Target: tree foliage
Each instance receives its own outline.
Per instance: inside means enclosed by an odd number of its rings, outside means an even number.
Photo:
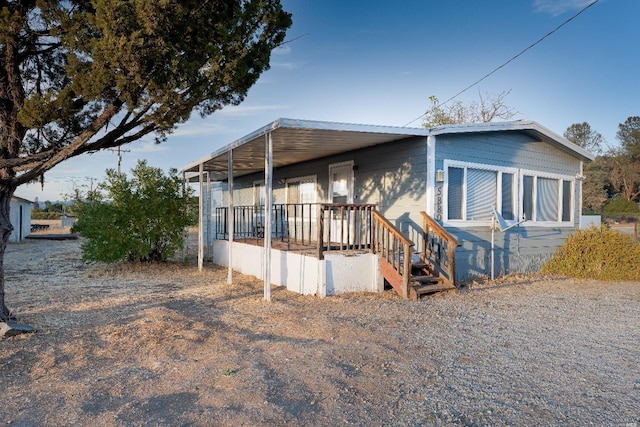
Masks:
[[[95,192],[87,199],[74,201],[72,208],[77,220],[72,229],[87,239],[82,243],[83,260],[93,262],[144,261],[165,261],[184,245],[185,227],[195,224],[197,209],[189,187],[185,187],[174,169],[167,176],[158,168],[149,167],[143,160],[132,171],[131,179],[112,170],[107,170],[107,180],[98,187],[105,193]]]
[[[0,3],[0,256],[4,251],[12,229],[9,219],[10,199],[18,186],[42,177],[45,172],[70,157],[128,143],[153,133],[160,142],[178,124],[185,122],[193,111],[208,115],[226,106],[240,103],[262,72],[269,68],[270,52],[283,41],[292,18],[282,7],[279,0],[203,0],[199,1],[153,0],[60,0],[54,1],[6,0]],[[0,321],[7,319],[9,312],[4,301],[4,275],[0,257]]]
[[[583,210],[593,212],[600,212],[601,208],[608,197],[607,189],[609,170],[609,165],[606,158],[601,157],[597,157],[594,161],[586,164],[584,168],[584,172],[586,179],[583,183]],[[604,138],[601,134],[591,128],[590,124],[586,122],[571,124],[564,133],[564,137],[569,141],[597,155],[603,154]]]
[[[609,172],[609,166],[606,157],[596,157],[594,161],[585,164],[583,172],[585,176],[582,186],[583,210],[588,212],[599,213],[603,205],[610,196],[611,187],[608,180]]]
[[[616,132],[616,137],[620,142],[625,153],[631,157],[635,161],[640,161],[640,116],[631,116],[633,117],[628,117],[624,123],[619,124],[617,134]]]
[[[586,122],[581,123],[577,123],[570,125],[564,133],[564,137],[571,142],[589,151],[594,154],[600,154],[602,151],[602,147],[604,143],[604,139],[601,134],[591,128],[591,126]]]
[[[0,123],[8,132],[0,139],[0,148],[9,151],[1,163],[12,176],[14,186],[38,177],[52,166],[71,156],[125,144],[152,132],[161,139],[177,125],[187,120],[193,109],[206,116],[226,105],[239,104],[263,71],[268,68],[271,50],[283,41],[286,29],[292,22],[277,0],[219,1],[190,2],[139,0],[97,0],[40,2],[18,1],[4,2],[0,19]]]
[[[636,116],[631,116],[626,119],[624,123],[619,124],[616,136],[621,145],[621,149],[613,151],[610,157],[611,167],[610,180],[613,186],[629,201],[637,201],[640,196],[640,117]]]
[[[61,215],[65,213],[66,207],[64,203],[58,202],[52,202],[48,200],[44,202],[44,208],[40,207],[40,203],[36,203],[31,210],[31,219],[59,219]]]
[[[431,105],[424,116],[423,126],[428,127],[451,124],[474,123],[482,123],[491,122],[497,119],[504,120],[508,120],[514,117],[517,113],[511,108],[504,103],[504,99],[511,91],[504,91],[494,96],[479,93],[479,99],[468,104],[465,104],[460,101],[444,107],[439,101],[437,97],[432,95],[429,98]]]
[[[630,155],[622,151],[617,151],[612,155],[607,157],[607,161],[609,170],[609,182],[616,193],[612,195],[622,195],[627,201],[637,201],[640,194],[640,159],[635,159]]]
[[[594,161],[584,166],[584,172],[586,179],[583,185],[583,206],[587,211],[600,212],[609,200],[619,196],[631,203],[637,203],[640,198],[640,117],[632,116],[626,119],[624,123],[620,123],[616,137],[620,143],[620,147],[608,147],[602,135],[594,130],[586,122],[574,124],[568,127],[564,134],[565,138],[597,155]]]

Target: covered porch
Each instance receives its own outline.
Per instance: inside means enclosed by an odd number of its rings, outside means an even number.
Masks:
[[[336,195],[341,189],[333,182],[313,183],[318,187],[327,184],[328,192],[315,203],[274,203],[274,169],[426,134],[424,129],[413,129],[280,119],[182,169],[186,181],[198,183],[200,196],[198,248],[198,267],[203,268],[205,259],[228,268],[228,282],[232,281],[232,270],[256,276],[264,281],[264,300],[270,300],[270,285],[275,284],[300,293],[322,296],[355,291],[382,291],[386,279],[405,298],[411,295],[412,265],[431,266],[432,262],[424,262],[427,252],[441,256],[443,268],[432,266],[434,271],[440,268],[443,279],[432,276],[425,283],[449,281],[452,285],[456,274],[448,268],[455,268],[455,239],[433,226],[424,228],[417,246],[369,203],[354,203],[356,196],[347,192]],[[233,180],[247,176],[260,177],[260,194],[251,205],[238,198]],[[341,170],[355,170],[357,165],[340,164]],[[213,200],[212,188],[220,188],[218,201]]]

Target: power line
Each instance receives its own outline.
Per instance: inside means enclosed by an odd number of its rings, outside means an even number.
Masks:
[[[600,1],[599,0],[595,0],[578,12],[530,45],[479,79],[446,100],[438,104],[435,108],[438,108],[446,104],[456,98],[492,75],[534,47],[582,14],[588,9]],[[405,127],[425,116],[428,113],[424,113],[402,126]]]

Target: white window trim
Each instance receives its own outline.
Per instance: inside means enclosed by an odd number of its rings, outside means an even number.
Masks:
[[[513,210],[518,214],[516,219],[506,221],[508,225],[514,224],[522,219],[524,214],[523,203],[524,192],[523,183],[524,175],[539,178],[555,179],[559,181],[558,190],[558,218],[561,218],[563,181],[571,182],[570,195],[570,221],[536,221],[528,217],[526,222],[521,225],[525,227],[564,227],[573,226],[575,222],[575,210],[576,184],[574,176],[532,170],[470,162],[451,160],[444,160],[443,165],[445,176],[443,187],[442,221],[444,226],[466,227],[491,226],[491,220],[474,221],[462,219],[448,219],[448,201],[449,169],[451,167],[463,169],[463,179],[462,218],[466,217],[467,208],[466,204],[467,178],[467,168],[497,172],[497,187],[496,204],[500,207],[502,194],[501,187],[502,183],[501,174],[506,172],[514,175],[514,182],[512,190],[514,203]],[[533,179],[533,206],[535,211],[537,204],[537,179]]]
[[[518,169],[509,167],[469,162],[465,162],[452,160],[444,160],[443,168],[445,172],[445,177],[443,185],[443,192],[442,221],[445,226],[467,227],[482,226],[491,226],[491,220],[476,220],[476,221],[461,219],[448,219],[448,193],[449,177],[448,173],[450,167],[463,169],[463,185],[462,187],[463,195],[466,195],[467,187],[467,168],[492,171],[497,173],[497,190],[496,199],[497,209],[502,203],[502,194],[501,187],[502,183],[501,176],[502,173],[511,173],[514,177],[514,182],[512,188],[512,198],[515,204],[512,208],[515,213],[521,210],[516,196],[520,193],[516,187],[519,182]],[[467,197],[462,197],[462,217],[465,218],[467,209]],[[510,225],[517,222],[517,218],[513,220],[505,221]]]
[[[573,226],[575,222],[575,176],[550,173],[526,169],[521,169],[519,178],[518,179],[520,188],[518,197],[519,205],[519,216],[523,218],[524,212],[523,202],[524,194],[524,189],[523,182],[524,176],[530,176],[536,178],[545,178],[559,180],[558,191],[558,208],[557,217],[561,219],[563,181],[568,181],[571,183],[569,204],[570,212],[570,217],[569,221],[536,221],[531,218],[527,218],[527,221],[522,224],[523,226],[552,227],[562,227]],[[537,208],[537,179],[533,179],[533,202],[534,215]]]

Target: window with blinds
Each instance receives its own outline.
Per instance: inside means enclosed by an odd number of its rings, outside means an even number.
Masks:
[[[536,176],[531,172],[527,172],[523,177],[523,211],[528,221],[543,222],[571,222],[573,217],[572,207],[573,193],[573,181],[569,179],[564,179],[561,177],[554,177]]]
[[[466,219],[470,221],[485,220],[490,220],[493,214],[493,207],[496,206],[497,198],[497,172],[495,171],[467,168],[467,200]]]
[[[532,171],[463,162],[445,161],[446,179],[446,196],[444,221],[462,226],[466,225],[487,224],[492,220],[494,206],[506,221],[515,221],[524,216],[529,223],[534,222],[542,225],[568,223],[573,221],[573,203],[574,183],[572,177],[541,173]]]
[[[515,182],[514,173],[510,171],[466,166],[449,166],[447,170],[447,220],[480,221],[490,221],[493,214],[493,207],[500,209],[505,219],[514,221]]]
[[[463,219],[463,195],[464,169],[462,168],[450,167],[448,171],[448,218],[454,220],[459,220]]]

